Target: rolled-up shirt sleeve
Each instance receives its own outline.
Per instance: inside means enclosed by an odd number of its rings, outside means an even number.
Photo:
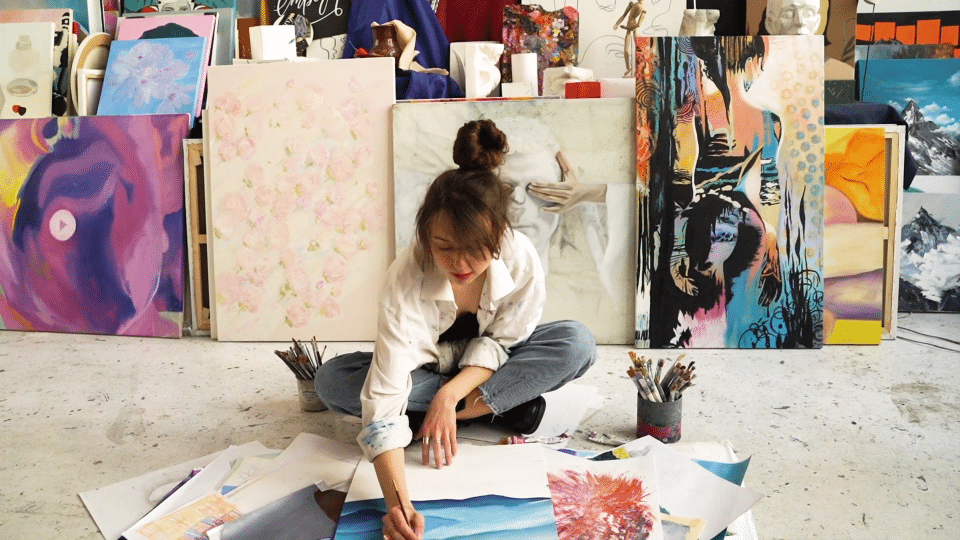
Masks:
[[[381,306],[378,327],[378,336],[375,344],[373,358],[360,397],[362,408],[362,420],[364,426],[357,439],[365,456],[371,460],[386,451],[407,446],[413,437],[405,412],[412,385],[411,371],[423,364],[436,358],[431,346],[432,336],[420,313],[412,313],[409,305],[402,308],[388,298]]]

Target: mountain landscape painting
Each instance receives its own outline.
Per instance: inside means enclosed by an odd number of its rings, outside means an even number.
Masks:
[[[909,192],[903,195],[903,226],[901,230],[901,251],[899,297],[899,312],[929,311],[960,312],[960,213],[956,212],[960,204],[960,194]]]
[[[960,58],[947,59],[913,59],[857,61],[858,82],[861,86],[861,101],[892,105],[901,114],[908,125],[908,148],[918,164],[918,176],[960,177]]]

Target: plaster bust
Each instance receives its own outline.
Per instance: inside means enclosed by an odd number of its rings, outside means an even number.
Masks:
[[[779,35],[812,35],[818,32],[821,20],[819,0],[769,0],[767,4],[765,22],[766,29],[770,34]]]
[[[715,32],[715,24],[719,19],[720,12],[716,9],[688,9],[684,11],[679,33],[682,36],[713,36]]]

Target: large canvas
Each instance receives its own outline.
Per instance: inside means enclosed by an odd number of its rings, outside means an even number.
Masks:
[[[0,224],[0,324],[4,329],[168,337],[180,337],[182,321],[184,274],[183,220],[184,216],[182,139],[188,134],[186,115],[165,116],[87,117],[0,121]]]
[[[51,114],[58,116],[67,115],[70,111],[70,69],[76,45],[73,35],[73,11],[69,9],[21,9],[17,10],[6,10],[0,11],[0,23],[23,22],[49,22],[54,24],[53,64],[54,76],[52,87],[52,94]]]
[[[775,348],[816,347],[822,346],[823,133],[823,36],[766,36],[762,37],[637,38],[637,177],[640,194],[636,346]]]
[[[659,540],[664,537],[661,521],[659,494],[657,490],[657,473],[653,455],[605,461],[594,461],[547,449],[547,473],[556,520],[559,540],[602,539],[630,539]]]
[[[205,37],[204,47],[199,58],[201,72],[199,78],[200,82],[197,95],[193,102],[194,107],[193,111],[194,117],[199,116],[202,108],[202,98],[205,87],[207,70],[211,62],[214,39],[216,35],[216,28],[219,24],[219,15],[214,12],[204,13],[199,12],[172,16],[134,17],[124,17],[118,20],[115,40],[141,40],[167,38]],[[178,52],[183,57],[192,53]],[[191,57],[190,66],[196,63]]]
[[[465,122],[478,119],[492,119],[507,137],[510,150],[500,171],[502,178],[513,186],[512,227],[529,236],[538,250],[546,276],[547,301],[542,322],[572,318],[589,326],[599,343],[631,343],[634,306],[630,285],[635,268],[634,254],[636,210],[632,143],[633,125],[633,104],[630,98],[611,99],[433,102],[398,104],[394,109],[394,157],[397,251],[404,249],[414,238],[415,215],[429,184],[442,172],[454,168],[452,147],[458,130]],[[579,193],[589,194],[582,203],[553,208],[528,190],[533,181],[577,186]],[[570,172],[562,175],[558,154],[570,165]]]
[[[960,193],[929,193],[910,191],[903,195],[899,297],[899,310],[903,312],[960,312],[960,211]]]
[[[196,115],[203,80],[204,58],[208,40],[204,37],[185,37],[129,40],[114,40],[111,44],[106,70],[97,110],[97,115],[121,115],[186,113],[191,115],[191,126]]]
[[[624,51],[625,44],[628,48],[627,57],[632,62],[633,42],[625,40],[626,31],[620,27],[625,21],[616,24],[632,2],[627,0],[580,0],[572,2],[568,0],[523,0],[521,4],[537,4],[548,10],[559,10],[567,6],[575,8],[579,14],[579,40],[577,66],[593,70],[594,78],[622,78],[627,66]],[[678,35],[686,4],[686,0],[646,0],[643,7],[647,12],[636,31],[636,36],[663,36]]]
[[[556,540],[558,536],[547,478],[543,452],[539,444],[478,446],[460,444],[453,465],[439,469],[421,464],[419,446],[407,453],[405,473],[410,497],[417,510],[424,515],[426,523],[424,540],[514,538],[528,540]],[[334,540],[378,540],[383,537],[381,533],[385,504],[372,462],[362,459],[351,483],[335,534]]]
[[[212,167],[207,184],[212,230],[207,240],[212,246],[212,329],[219,340],[280,341],[316,337],[323,340],[372,341],[376,334],[377,294],[392,256],[390,148],[390,108],[395,101],[393,60],[388,58],[361,59],[220,66],[211,66],[206,127],[210,147],[205,160]]]
[[[39,118],[51,116],[52,106],[54,64],[53,53],[54,35],[55,25],[49,22],[27,22],[23,23],[0,23],[0,95],[0,118]]]
[[[141,18],[146,19],[177,17],[192,18],[197,15],[215,16],[216,20],[215,36],[212,37],[212,52],[209,65],[232,65],[236,50],[237,19],[232,8],[206,8],[202,10],[190,11],[142,12],[125,14],[120,20]],[[176,19],[172,22],[179,23],[181,19]],[[117,25],[121,24],[118,19]]]
[[[888,231],[885,220],[887,212],[886,139],[883,127],[854,127],[828,126],[825,131],[825,156],[824,293],[824,343],[829,344],[880,344],[883,313],[885,271],[894,271],[885,267],[885,250]]]
[[[862,101],[889,104],[899,111],[909,127],[907,145],[917,164],[917,178],[927,177],[926,181],[956,183],[960,177],[960,90],[960,59],[918,59],[857,61],[857,69]]]

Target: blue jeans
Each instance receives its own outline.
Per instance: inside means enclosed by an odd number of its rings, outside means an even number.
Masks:
[[[504,364],[485,382],[479,387],[484,400],[494,414],[501,414],[542,394],[559,388],[584,374],[596,359],[596,345],[592,333],[581,323],[574,321],[558,321],[539,325],[525,342],[513,348]],[[332,410],[361,417],[361,405],[359,396],[372,360],[373,352],[355,352],[338,356],[321,365],[315,377],[315,388],[320,399]],[[408,411],[426,412],[435,394],[449,376],[438,374],[423,368],[417,368],[412,373],[412,390],[408,399]]]

